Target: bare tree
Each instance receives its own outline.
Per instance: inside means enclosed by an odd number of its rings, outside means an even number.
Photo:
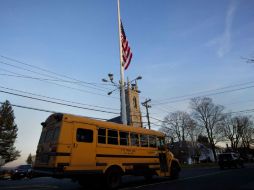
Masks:
[[[224,115],[223,112],[224,108],[223,106],[214,104],[211,98],[205,97],[199,98],[201,97],[196,97],[198,98],[193,98],[190,103],[191,107],[193,111],[193,115],[196,120],[198,125],[203,128],[209,141],[210,146],[212,150],[214,157],[215,161],[217,158],[215,150],[215,146],[217,142],[221,140],[220,133],[221,135],[222,124],[224,119]]]
[[[223,128],[224,135],[225,139],[229,140],[231,145],[231,148],[236,151],[239,144],[242,134],[242,118],[239,116],[232,117],[231,115],[227,115],[225,118]]]
[[[242,145],[244,148],[248,148],[248,149],[250,148],[250,144],[253,143],[254,137],[254,132],[253,123],[250,118],[251,117],[246,116],[242,116],[240,121],[241,126],[241,130],[242,134],[241,133],[242,141]]]
[[[193,147],[196,147],[196,143],[199,136],[202,132],[202,128],[198,127],[197,123],[191,118],[189,121],[188,126],[188,130],[189,138],[191,142]]]
[[[175,141],[182,142],[192,135],[193,131],[195,127],[195,122],[193,121],[188,113],[181,111],[176,111],[166,116],[163,121],[161,131],[165,132],[167,135],[169,137]]]

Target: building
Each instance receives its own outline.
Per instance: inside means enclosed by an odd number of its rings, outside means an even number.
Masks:
[[[128,80],[127,87],[125,90],[126,105],[127,121],[128,125],[130,125],[136,127],[143,127],[142,122],[142,117],[140,109],[139,92],[138,87],[136,79],[134,84],[131,84]]]
[[[127,124],[131,126],[138,127],[143,127],[142,120],[142,115],[140,109],[139,91],[136,79],[134,84],[131,84],[129,80],[128,80],[127,84],[127,88],[125,90],[126,108],[127,120]],[[108,120],[106,121],[118,123],[122,123],[121,118],[121,116],[118,116],[116,117]]]

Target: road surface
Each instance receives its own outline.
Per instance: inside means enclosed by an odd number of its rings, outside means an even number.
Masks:
[[[175,190],[185,189],[204,190],[243,190],[254,190],[254,165],[252,164],[245,167],[246,168],[236,169],[231,169],[221,170],[218,168],[197,168],[183,169],[180,176],[179,180],[170,180],[163,178],[156,178],[150,182],[145,181],[143,177],[130,177],[128,176],[123,178],[123,184],[120,190],[168,190],[166,189]],[[55,179],[48,177],[44,177],[42,178],[27,179],[17,180],[4,180],[0,181],[0,189],[3,190],[68,190],[77,190],[88,189],[86,188],[82,188],[77,182],[73,182],[68,179]]]

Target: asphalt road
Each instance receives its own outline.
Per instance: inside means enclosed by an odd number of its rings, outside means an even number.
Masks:
[[[123,184],[120,190],[163,190],[167,189],[174,190],[188,189],[201,190],[240,190],[254,190],[254,164],[251,165],[247,165],[246,168],[240,169],[231,169],[221,170],[218,168],[199,168],[183,169],[180,176],[179,180],[170,180],[163,178],[156,178],[150,182],[145,181],[143,177],[123,177]],[[73,182],[68,179],[55,179],[47,177],[42,178],[15,180],[4,180],[0,181],[0,189],[3,190],[57,190],[82,190],[82,188],[77,182]]]

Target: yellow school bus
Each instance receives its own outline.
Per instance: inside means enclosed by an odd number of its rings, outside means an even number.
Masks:
[[[180,170],[180,166],[178,161],[168,149],[165,145],[165,135],[161,132],[119,124],[111,122],[101,121],[86,117],[76,116],[68,114],[55,113],[49,116],[47,120],[42,123],[42,133],[38,144],[34,169],[36,175],[43,175],[57,177],[64,177],[71,178],[78,181],[83,186],[87,186],[95,181],[102,183],[109,189],[116,189],[121,183],[121,177],[124,175],[134,175],[143,176],[147,179],[151,179],[154,175],[175,178],[177,178]]]

